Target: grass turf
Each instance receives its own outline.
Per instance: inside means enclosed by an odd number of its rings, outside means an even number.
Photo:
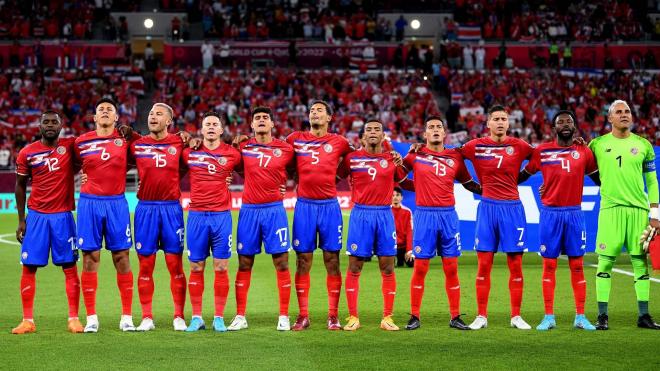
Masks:
[[[168,369],[176,368],[287,369],[389,369],[393,368],[476,369],[585,369],[590,368],[650,370],[660,368],[660,332],[636,329],[637,312],[632,277],[614,273],[610,308],[610,332],[589,332],[573,330],[574,305],[567,263],[561,259],[558,267],[555,306],[558,328],[549,332],[523,331],[509,328],[508,270],[503,254],[497,254],[492,273],[492,286],[489,309],[489,327],[485,330],[462,332],[450,329],[442,269],[439,260],[433,260],[427,280],[422,310],[422,327],[416,331],[386,332],[378,328],[382,307],[378,267],[375,262],[365,264],[360,284],[360,317],[363,327],[355,333],[330,332],[325,329],[327,306],[324,268],[320,255],[316,255],[312,272],[310,302],[311,330],[283,333],[276,331],[278,304],[275,275],[270,257],[263,254],[256,259],[249,296],[247,314],[249,329],[235,333],[215,333],[211,330],[194,333],[175,333],[171,326],[172,307],[168,274],[160,252],[155,274],[154,316],[157,329],[149,333],[122,333],[117,328],[120,312],[118,292],[109,253],[103,252],[99,278],[97,309],[101,325],[99,334],[70,334],[66,332],[66,303],[62,270],[51,265],[38,271],[35,307],[36,334],[21,336],[11,335],[10,331],[21,319],[19,247],[14,241],[15,215],[0,215],[0,347],[3,369],[41,368],[46,369]],[[522,311],[523,317],[535,328],[543,315],[541,284],[541,257],[531,253],[524,256],[525,290]],[[459,272],[462,285],[462,308],[467,324],[474,318],[476,309],[474,282],[476,271],[476,255],[466,251],[459,261]],[[408,320],[410,268],[396,269],[398,287],[394,318],[401,328]],[[595,268],[588,266],[585,270],[588,283],[587,317],[595,322],[596,312],[594,277]],[[207,268],[204,313],[207,326],[211,325],[213,309],[212,272]],[[225,317],[227,326],[235,313],[233,281],[236,269],[236,254],[230,264],[231,287]],[[651,291],[651,309],[659,318],[660,285],[653,281]],[[292,290],[290,314],[293,322],[297,313],[296,290]],[[139,323],[139,302],[136,289],[133,304],[135,324]],[[615,267],[630,271],[630,263],[626,256],[622,256]],[[342,291],[340,316],[347,317],[345,297]],[[134,273],[137,277],[137,260],[133,251],[131,256]],[[295,256],[290,255],[292,277],[295,270]],[[586,263],[595,263],[596,257],[591,254],[586,257]],[[342,253],[342,272],[346,269],[347,259]],[[190,304],[186,302],[186,314],[189,320]],[[84,322],[84,307],[81,300],[81,318]]]

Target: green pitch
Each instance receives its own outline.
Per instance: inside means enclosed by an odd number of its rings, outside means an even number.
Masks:
[[[171,328],[172,305],[169,287],[169,276],[160,253],[155,274],[154,316],[157,329],[149,333],[123,333],[118,330],[120,306],[114,271],[108,252],[102,255],[97,304],[101,327],[98,334],[71,334],[66,331],[66,303],[62,270],[52,266],[38,270],[35,306],[36,334],[21,336],[11,335],[10,330],[21,320],[19,247],[14,240],[15,215],[1,215],[0,220],[0,356],[3,369],[45,368],[50,369],[193,369],[206,368],[241,369],[353,369],[357,368],[446,369],[573,369],[590,368],[649,370],[660,368],[660,332],[636,329],[636,305],[631,276],[614,273],[610,310],[610,330],[606,332],[588,332],[573,330],[574,305],[567,263],[563,259],[558,267],[555,312],[559,328],[546,333],[509,329],[508,269],[503,255],[497,255],[493,269],[488,328],[480,331],[461,332],[448,328],[448,311],[441,266],[435,259],[428,275],[422,310],[422,328],[413,332],[388,333],[378,328],[382,307],[378,268],[376,263],[367,263],[361,276],[360,308],[362,328],[355,333],[330,332],[325,329],[327,305],[324,266],[318,255],[314,263],[310,301],[311,329],[300,333],[275,331],[278,309],[275,273],[269,255],[257,256],[248,302],[247,314],[249,329],[235,333],[218,333],[208,330],[197,333],[175,333]],[[535,328],[543,315],[541,284],[541,258],[534,253],[524,256],[525,288],[522,311],[523,317]],[[467,251],[458,261],[462,290],[462,308],[467,324],[474,318],[476,309],[474,282],[476,271],[476,255]],[[394,318],[402,329],[408,320],[410,268],[396,269],[398,287]],[[588,266],[585,271],[588,282],[587,317],[595,322],[595,268]],[[212,274],[207,270],[204,309],[207,327],[212,321]],[[236,269],[235,256],[230,267],[231,287],[225,320],[228,325],[235,313],[233,281]],[[660,321],[660,284],[655,280],[651,290],[651,311]],[[136,289],[133,305],[135,324],[140,320],[139,301]],[[616,267],[627,271],[631,270],[627,256],[621,256]],[[291,321],[297,314],[297,300],[292,289],[291,304]],[[343,291],[339,314],[343,319],[348,315]],[[137,260],[132,252],[133,271],[137,277]],[[290,257],[292,277],[295,270],[295,257]],[[596,263],[594,255],[586,257],[586,263]],[[81,319],[84,323],[85,312],[81,297]],[[186,316],[190,317],[190,303],[186,302]],[[343,254],[343,272],[347,260]]]

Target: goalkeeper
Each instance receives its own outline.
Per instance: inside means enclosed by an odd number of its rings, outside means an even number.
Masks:
[[[637,324],[639,328],[660,329],[660,325],[653,322],[648,310],[650,284],[646,252],[647,245],[660,227],[658,211],[658,181],[655,169],[655,155],[652,145],[645,139],[629,131],[633,122],[630,107],[625,101],[617,100],[609,106],[608,119],[612,126],[612,132],[594,139],[589,145],[596,158],[600,174],[601,188],[601,201],[596,242],[596,251],[599,255],[596,282],[596,288],[599,314],[596,329],[601,330],[608,330],[608,304],[611,287],[611,277],[613,265],[625,245],[630,257],[634,274],[634,286],[638,303],[639,315]],[[645,192],[645,182],[648,196]]]

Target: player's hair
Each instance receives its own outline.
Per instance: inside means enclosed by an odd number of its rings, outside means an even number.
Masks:
[[[399,194],[402,194],[402,188],[401,188],[397,186],[395,186],[393,190],[395,190],[393,191]]]
[[[61,118],[60,113],[54,110],[46,110],[41,114],[40,123],[41,121],[45,115],[54,115],[58,118],[56,119],[61,122]]]
[[[204,113],[202,117],[202,121],[204,121],[205,118],[210,117],[217,117],[220,122],[221,126],[225,127],[221,116],[220,113],[219,113],[215,111],[208,111]]]
[[[630,111],[631,109],[629,105],[626,101],[619,99],[617,99],[611,103],[608,109],[608,116],[612,114],[613,112],[614,106],[618,104],[624,104]]]
[[[427,117],[424,123],[424,126],[426,129],[428,122],[435,120],[437,120],[441,122],[443,126],[444,129],[445,127],[445,123],[442,117],[438,115],[432,115],[428,117]]]
[[[165,108],[169,114],[171,119],[175,118],[174,117],[174,113],[173,108],[165,103],[160,102],[154,104],[153,107],[155,107],[157,106]]]
[[[260,113],[264,113],[268,114],[270,119],[272,120],[273,118],[272,110],[270,108],[263,106],[258,106],[252,110],[251,117],[254,118],[254,115]]]
[[[320,100],[315,100],[311,102],[309,106],[309,110],[311,110],[312,106],[316,105],[317,104],[321,104],[325,107],[327,115],[333,115],[333,111],[330,105],[326,101]]]
[[[575,125],[577,125],[577,120],[574,112],[570,110],[559,110],[554,116],[552,120],[553,127],[554,126],[555,126],[557,122],[557,120],[559,116],[564,114],[569,115],[572,119]]]
[[[106,97],[104,97],[97,101],[95,105],[95,113],[98,108],[98,106],[104,103],[108,103],[112,105],[114,108],[116,112],[118,112],[118,108],[116,103],[113,99]]]
[[[496,112],[504,112],[508,114],[507,110],[506,109],[503,105],[501,105],[497,104],[499,105],[494,105],[489,108],[488,111],[488,117],[489,119],[491,115]]]

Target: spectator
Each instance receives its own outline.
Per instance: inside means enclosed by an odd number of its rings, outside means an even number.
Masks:
[[[572,50],[569,42],[567,41],[566,40],[565,45],[563,51],[563,67],[566,68],[571,68],[572,66]]]
[[[1,148],[0,149],[0,170],[6,170],[10,168],[11,162],[11,152],[8,146],[6,145]]]
[[[405,28],[408,24],[407,20],[405,19],[403,15],[400,15],[400,16],[395,23],[396,35],[396,41],[399,42],[403,40],[404,38]]]
[[[485,67],[485,58],[486,52],[483,46],[483,41],[480,41],[478,47],[475,52],[476,68],[477,71],[483,71]]]
[[[213,60],[215,49],[214,51],[214,46],[207,40],[205,40],[202,45],[201,47],[202,61],[202,66],[205,71],[213,65]],[[145,49],[145,53],[146,55],[146,51]]]
[[[472,48],[470,44],[467,44],[467,45],[463,47],[463,69],[467,71],[470,71],[474,69],[474,53]]]

